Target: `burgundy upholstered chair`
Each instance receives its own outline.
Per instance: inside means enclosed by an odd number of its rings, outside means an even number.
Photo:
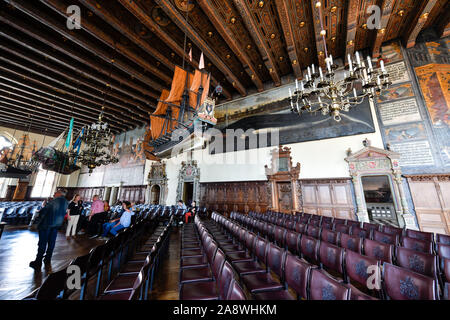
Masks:
[[[445,282],[450,282],[450,259],[440,259],[442,260],[443,270],[442,270]]]
[[[265,272],[266,270],[265,266],[267,262],[267,250],[268,242],[263,238],[259,237],[255,237],[252,241],[251,238],[247,238],[249,243],[245,243],[248,249],[251,245],[254,258],[250,261],[236,261],[232,263],[237,273],[241,276],[248,274],[258,273],[261,272]]]
[[[407,237],[403,237],[401,241],[402,242],[402,246],[411,249],[421,252],[429,253],[433,253],[433,244],[431,241],[421,240],[413,238]]]
[[[243,275],[241,275],[241,279],[244,285],[245,285],[249,292],[253,294],[265,291],[271,291],[280,290],[284,289],[283,283],[284,279],[284,265],[285,261],[286,251],[279,247],[271,243],[267,247],[267,255],[266,272],[261,272]],[[278,276],[280,280],[274,278],[271,274],[272,271]]]
[[[364,222],[362,228],[369,231],[380,231],[380,227],[382,227],[378,224]]]
[[[358,227],[360,226],[353,225],[350,230],[350,235],[357,236],[364,239],[367,238],[371,238],[371,232],[370,230],[366,230],[362,228]]]
[[[333,230],[342,234],[349,234],[350,232],[350,226],[344,225],[346,224],[336,224],[336,221]]]
[[[390,234],[395,234],[399,236],[399,237],[403,236],[403,234],[404,230],[400,228],[389,226],[387,225],[383,225],[381,231],[382,232]]]
[[[210,266],[205,266],[207,267],[192,268],[180,269],[180,279],[179,281],[181,285],[185,283],[203,281],[212,281],[213,277]],[[208,260],[211,265],[214,263],[214,259],[218,248],[217,244],[213,240],[205,250],[206,255]]]
[[[106,292],[99,296],[98,300],[141,300],[144,295],[143,290],[144,286],[143,286],[145,278],[145,270],[141,270],[135,278],[135,280],[132,286],[129,290],[125,290],[115,291]]]
[[[344,284],[330,277],[324,270],[318,269],[312,269],[310,273],[309,281],[309,285],[308,300],[350,300],[350,289]]]
[[[253,254],[254,250],[255,242],[257,238],[257,235],[252,232],[251,232],[246,231],[244,246],[246,250],[245,250],[230,252],[226,251],[227,257],[227,258],[231,263],[238,262],[251,261],[254,259]]]
[[[351,220],[347,219],[346,221],[346,225],[348,225],[350,227],[359,227],[360,229],[361,225],[361,222],[353,220]]]
[[[244,291],[241,287],[239,283],[234,279],[231,282],[229,291],[226,300],[248,300]]]
[[[407,229],[406,232],[406,236],[412,238],[421,240],[430,241],[430,242],[434,241],[434,234],[429,232],[425,232]]]
[[[450,245],[450,237],[449,235],[437,234],[436,235],[436,243],[447,244],[445,245]]]
[[[437,256],[433,255],[434,254],[425,253],[402,247],[396,247],[396,265],[409,270],[437,279],[438,275],[438,265]]]
[[[328,271],[332,271],[335,273],[339,274],[339,276],[343,274],[344,249],[334,245],[327,242],[322,241],[320,244],[319,253],[319,259],[321,268],[325,267]]]
[[[294,231],[288,231],[286,234],[286,249],[290,251],[291,253],[295,255],[299,255],[299,246],[301,238],[301,234],[298,233]]]
[[[325,241],[331,244],[337,245],[338,243],[338,233],[330,230],[324,229],[322,229],[321,236],[321,240],[324,241]]]
[[[325,223],[332,224],[334,219],[333,217],[327,216],[323,216],[322,219],[322,226]]]
[[[333,222],[335,225],[340,224],[346,224],[346,220],[345,219],[335,218],[333,221]]]
[[[450,259],[450,245],[446,245],[441,243],[438,243],[436,247],[436,251],[440,258]]]
[[[324,231],[324,229],[332,231],[334,227],[334,226],[333,222],[323,222],[321,226]]]
[[[389,263],[384,263],[383,268],[383,280],[382,282],[386,298],[394,300],[437,300],[439,299],[436,280],[432,278],[398,266],[395,266]]]
[[[308,226],[320,227],[321,223],[321,221],[316,219],[311,219],[308,224]]]
[[[362,247],[363,239],[356,236],[352,236],[345,233],[339,235],[339,246],[348,250],[353,251],[360,253],[362,253]]]
[[[305,259],[309,262],[314,264],[318,264],[318,251],[320,243],[320,240],[310,237],[306,235],[302,235],[300,243],[300,247],[301,257]]]
[[[351,289],[351,300],[358,300],[365,295],[368,294],[372,296],[381,297],[381,279],[379,278],[376,284],[377,278],[375,276],[371,282],[372,287],[368,289],[368,278],[378,272],[378,277],[381,276],[381,265],[379,260],[365,256],[353,251],[346,251],[345,258],[345,283],[347,283]],[[374,270],[368,270],[371,265]]]
[[[309,276],[312,266],[304,260],[297,257],[289,253],[286,255],[285,270],[285,287],[289,287],[291,289],[296,292],[296,297],[291,294],[287,288],[285,290],[269,291],[258,293],[252,296],[257,300],[284,300],[307,299],[307,284]]]
[[[297,233],[304,234],[306,230],[307,225],[303,223],[297,223],[295,227],[295,230]]]
[[[320,239],[320,232],[321,230],[319,226],[316,226],[309,224],[307,230],[306,229],[306,234],[311,237],[318,239]]]
[[[387,244],[391,244],[397,246],[399,243],[399,236],[396,234],[391,234],[385,233],[378,231],[374,230],[372,236],[372,240],[379,241],[377,242],[382,242]]]
[[[363,243],[364,250],[363,251],[364,255],[374,258],[383,262],[393,263],[393,252],[394,246],[376,241],[368,239],[365,239]]]
[[[283,227],[275,227],[275,232],[274,241],[277,245],[281,247],[285,247],[285,242],[286,234],[287,230]]]

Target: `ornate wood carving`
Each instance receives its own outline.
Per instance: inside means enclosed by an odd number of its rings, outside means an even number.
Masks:
[[[424,0],[420,2],[422,2],[422,6],[418,12],[416,17],[415,17],[414,21],[403,36],[406,48],[410,48],[414,46],[418,35],[427,21],[429,17],[429,15],[433,8],[438,2],[438,0]]]
[[[160,193],[159,194],[159,203],[157,203],[165,206],[168,192],[168,180],[166,172],[166,162],[153,162],[150,169],[147,180],[148,181],[147,194],[147,201],[151,201],[151,194],[154,186],[159,186]]]
[[[181,168],[179,172],[178,179],[177,196],[176,200],[183,199],[184,185],[185,182],[193,182],[193,201],[200,202],[200,168],[198,168],[197,161],[193,160],[186,161],[188,162],[183,161],[181,164]]]

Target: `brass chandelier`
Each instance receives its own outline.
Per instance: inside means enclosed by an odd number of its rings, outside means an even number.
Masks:
[[[326,32],[323,27],[320,1],[318,1],[315,6],[319,11],[321,30],[320,35],[322,36],[325,48],[325,55],[326,69],[324,72],[320,66],[316,69],[314,65],[308,66],[305,77],[305,81],[300,81],[296,80],[296,88],[293,95],[290,88],[289,93],[291,110],[299,115],[305,112],[313,113],[320,112],[324,115],[331,115],[336,122],[341,121],[341,111],[348,112],[350,108],[358,105],[362,103],[367,96],[371,100],[375,95],[388,88],[391,83],[389,80],[389,75],[385,69],[383,60],[380,60],[380,68],[374,69],[370,56],[367,57],[366,62],[357,51],[354,58],[348,53],[348,73],[343,71],[343,77],[338,79],[336,71],[339,67],[334,63],[332,55],[328,55],[325,38]]]

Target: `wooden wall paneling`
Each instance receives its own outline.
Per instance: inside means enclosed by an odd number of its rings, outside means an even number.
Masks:
[[[420,230],[422,231],[446,234],[450,234],[450,175],[444,175],[408,175],[407,177],[411,193]]]

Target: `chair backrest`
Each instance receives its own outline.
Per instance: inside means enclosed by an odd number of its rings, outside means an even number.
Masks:
[[[275,230],[275,241],[279,246],[284,247],[285,245],[286,229],[282,227],[276,227]]]
[[[330,230],[324,229],[322,229],[321,236],[321,240],[336,245],[338,244],[338,233]]]
[[[343,284],[335,280],[330,277],[322,270],[315,268],[311,270],[309,280],[309,289],[308,300],[350,300],[350,289]]]
[[[268,270],[273,272],[278,275],[282,282],[283,280],[284,282],[284,267],[286,251],[274,244],[270,243],[268,247],[267,262]]]
[[[218,248],[218,247],[217,243],[213,240],[211,242],[206,249],[205,248],[207,258],[210,264],[212,264],[214,260],[214,257]]]
[[[428,241],[434,241],[434,233],[419,231],[408,229],[406,231],[406,236],[411,238]]]
[[[307,299],[307,288],[309,275],[311,270],[312,266],[304,260],[300,259],[300,258],[289,253],[288,252],[286,256],[285,269],[285,281],[289,287],[293,289],[297,294],[298,299]]]
[[[362,247],[363,239],[356,236],[352,236],[345,233],[339,235],[339,246],[348,250],[360,253],[362,252]]]
[[[246,296],[243,290],[239,284],[235,279],[232,279],[229,290],[226,300],[247,300]]]
[[[348,284],[352,280],[366,287],[367,289],[369,276],[376,274],[381,275],[380,260],[368,257],[352,251],[346,251],[345,258],[345,279]],[[372,288],[379,288],[374,290],[377,291],[381,290],[381,280],[377,276],[373,279],[380,282],[376,283],[371,281]]]
[[[442,267],[446,282],[450,282],[450,259],[444,259],[446,258],[442,259],[441,258],[443,267]]]
[[[385,295],[388,299],[397,300],[437,300],[438,298],[436,283],[435,279],[426,276],[401,267],[393,265],[389,263],[384,263],[383,268],[383,284]]]
[[[445,300],[450,300],[450,284],[448,281],[446,284],[445,282],[444,289],[444,295],[443,295]]]
[[[318,250],[320,242],[321,241],[306,235],[303,235],[300,242],[300,249],[302,257],[311,262],[317,262],[318,258]]]
[[[436,251],[440,258],[450,259],[450,245],[446,245],[444,244],[438,243],[436,247]]]
[[[364,222],[362,228],[369,231],[378,231],[380,230],[380,226],[381,225],[372,223]]]
[[[288,231],[286,234],[286,248],[292,253],[296,255],[298,255],[299,251],[299,244],[301,236],[302,235],[294,231]]]
[[[308,226],[320,227],[319,226],[321,225],[321,221],[316,219],[311,219],[308,224]]]
[[[431,241],[421,240],[413,238],[407,237],[403,237],[402,239],[402,243],[403,247],[404,247],[415,250],[421,252],[429,253],[433,253],[433,244]]]
[[[364,253],[366,256],[374,258],[383,262],[385,262],[392,263],[393,259],[393,250],[394,246],[376,241],[368,239],[365,239],[363,245],[364,249]]]
[[[212,272],[215,279],[218,279],[224,262],[226,261],[226,256],[224,252],[219,248],[216,253],[214,259],[212,266]]]
[[[245,245],[248,251],[250,252],[254,252],[255,248],[255,245],[257,237],[254,233],[250,232],[247,232],[246,235],[245,241]]]
[[[308,236],[318,239],[319,239],[320,235],[320,227],[309,224],[306,232]]]
[[[437,256],[431,254],[415,251],[415,250],[402,247],[396,247],[396,264],[401,267],[408,269],[421,274],[435,278],[437,277]]]
[[[343,224],[336,224],[336,222],[335,221],[334,231],[343,234],[349,234],[350,230],[350,226]]]
[[[50,274],[44,281],[36,294],[35,298],[38,300],[55,300],[59,298],[62,298],[62,294],[66,288],[67,276],[67,267],[61,270]]]
[[[403,229],[386,225],[383,225],[381,231],[385,233],[392,234],[397,234],[400,238],[403,234]]]
[[[436,242],[439,243],[443,244],[450,245],[450,237],[449,235],[437,234],[436,235]]]
[[[396,234],[391,234],[385,233],[375,230],[373,232],[372,239],[379,242],[383,242],[383,243],[395,245],[395,246],[399,244],[399,236]]]
[[[302,223],[297,223],[295,227],[295,231],[298,233],[304,234],[306,229],[306,224]]]
[[[323,216],[322,219],[322,226],[324,223],[331,224],[332,224],[332,223],[334,219],[333,217],[325,216]]]
[[[346,222],[346,220],[345,219],[335,218],[333,221],[334,224],[336,225],[341,224],[345,224]]]
[[[267,246],[268,244],[266,240],[260,237],[257,237],[255,247],[255,255],[259,261],[266,265],[267,259]]]
[[[370,230],[366,230],[362,228],[358,227],[360,226],[353,225],[350,230],[350,235],[357,236],[364,239],[366,238],[370,238],[371,232]]]
[[[334,245],[327,242],[322,241],[320,244],[319,253],[319,260],[322,266],[324,266],[329,269],[342,274],[343,272],[344,249]]]
[[[218,286],[219,295],[222,300],[226,300],[230,287],[232,280],[234,280],[234,271],[231,265],[228,261],[225,261],[222,268],[221,269],[220,275],[217,282]]]

